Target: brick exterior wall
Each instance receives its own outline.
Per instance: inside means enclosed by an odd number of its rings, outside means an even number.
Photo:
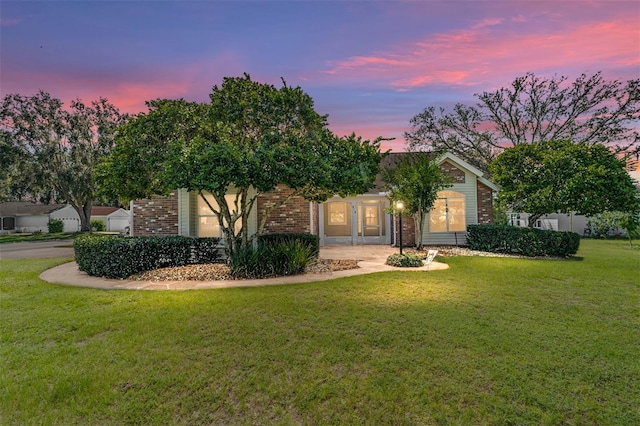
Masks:
[[[416,247],[416,235],[415,220],[411,217],[407,217],[403,216],[402,221],[402,239],[403,247]],[[393,219],[395,221],[394,230],[395,234],[392,242],[396,241],[395,242],[394,246],[399,246],[399,220],[397,216],[394,216]]]
[[[313,203],[311,213],[312,211],[312,231],[311,233],[315,235],[319,235],[320,231],[319,222],[319,217],[320,205],[317,203]]]
[[[459,169],[452,164],[447,160],[440,165],[440,169],[443,173],[452,177],[453,179],[453,183],[465,183],[465,172]]]
[[[314,210],[310,208],[310,202],[301,197],[295,197],[287,201],[285,205],[272,211],[267,218],[264,228],[264,233],[312,233],[311,213],[315,210],[313,227],[317,227],[317,221],[318,212],[317,205]],[[274,205],[294,191],[283,186],[278,186],[275,191],[264,194],[258,198],[257,203],[258,223],[260,223],[265,214],[266,209]]]
[[[167,197],[155,197],[151,199],[135,200],[133,207],[133,235],[140,236],[178,235],[179,228],[178,223],[178,198],[177,191],[172,193]],[[266,233],[313,233],[317,235],[319,231],[319,207],[315,202],[311,207],[309,202],[301,197],[294,197],[283,206],[272,211],[266,221],[264,231]],[[275,191],[260,196],[257,201],[258,222],[262,219],[267,208],[273,205],[286,196],[290,195],[292,190],[280,185]]]
[[[169,194],[169,197],[155,197],[151,199],[135,200],[133,207],[133,236],[151,236],[178,235],[178,198],[177,191]]]
[[[478,224],[488,224],[493,223],[493,192],[491,188],[481,182],[477,182],[478,222]]]

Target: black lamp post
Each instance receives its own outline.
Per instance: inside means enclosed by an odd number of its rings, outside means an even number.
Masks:
[[[400,255],[404,254],[403,253],[403,238],[402,233],[403,235],[402,220],[402,210],[404,206],[402,201],[397,201],[396,204],[396,209],[398,210],[399,214],[399,237]]]

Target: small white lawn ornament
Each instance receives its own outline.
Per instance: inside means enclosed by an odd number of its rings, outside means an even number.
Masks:
[[[428,250],[427,255],[423,261],[424,265],[428,267],[433,261],[436,256],[437,256],[438,250]]]

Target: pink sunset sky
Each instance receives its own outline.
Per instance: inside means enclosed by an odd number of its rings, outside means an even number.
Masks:
[[[473,94],[506,86],[516,77],[532,71],[539,76],[566,75],[572,80],[582,73],[602,72],[605,79],[623,81],[640,77],[640,1],[480,1],[140,1],[122,2],[100,1],[1,1],[0,6],[0,96],[15,92],[28,96],[42,89],[65,101],[80,97],[85,103],[103,96],[127,113],[146,111],[144,101],[157,98],[183,98],[194,101],[206,101],[213,85],[220,85],[223,77],[249,73],[254,80],[280,85],[281,76],[290,85],[299,85],[314,98],[317,112],[329,115],[330,128],[339,135],[355,133],[369,140],[381,136],[397,139],[383,144],[384,149],[405,150],[403,133],[410,129],[409,120],[428,106],[451,108],[457,102],[474,103]]]

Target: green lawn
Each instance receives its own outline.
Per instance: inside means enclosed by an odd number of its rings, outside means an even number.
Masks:
[[[533,260],[494,258],[449,258],[450,270],[430,272],[390,272],[317,283],[275,287],[174,292],[104,291],[51,285],[38,280],[39,272],[63,260],[0,260],[0,425],[231,424],[407,424],[509,424],[640,425],[640,252],[623,241],[584,240],[578,254],[583,260]]]

